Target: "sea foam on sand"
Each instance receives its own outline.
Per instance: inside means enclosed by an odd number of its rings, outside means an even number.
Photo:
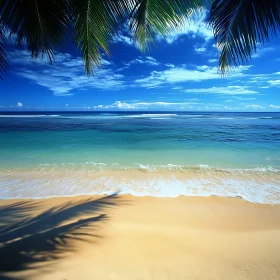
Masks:
[[[71,163],[60,165],[41,165],[36,168],[4,170],[0,171],[0,196],[2,199],[21,198],[42,198],[60,196],[66,196],[104,194],[111,194],[117,191],[122,194],[129,194],[137,196],[174,197],[181,195],[190,196],[209,196],[214,195],[224,197],[241,197],[246,200],[252,202],[271,204],[280,204],[280,170],[272,168],[236,169],[219,169],[211,168],[207,166],[187,167],[171,164],[159,166],[151,165],[137,164],[137,168],[125,168],[114,165],[111,167],[103,163],[90,163],[78,164]]]

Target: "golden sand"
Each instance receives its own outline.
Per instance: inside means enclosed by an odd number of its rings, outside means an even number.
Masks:
[[[0,279],[10,280],[15,279],[65,280],[120,279],[124,280],[139,279],[235,279],[259,279],[263,280],[280,279],[280,205],[273,206],[250,203],[237,198],[201,197],[158,198],[152,197],[135,197],[128,195],[114,196],[83,196],[67,198],[56,198],[37,200],[14,200],[0,201]]]

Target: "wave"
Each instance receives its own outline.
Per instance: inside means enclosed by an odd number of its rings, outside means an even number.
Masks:
[[[137,114],[133,115],[124,115],[121,117],[130,118],[143,118],[158,117],[175,117],[178,115],[176,114],[163,113],[161,114],[143,114],[135,115]]]
[[[38,117],[36,118],[47,117],[58,117],[61,115],[36,115],[38,114],[34,115],[28,115],[24,114],[20,115],[1,115],[0,113],[0,118],[34,118]]]
[[[87,161],[85,162],[76,162],[54,163],[42,163],[35,166],[31,166],[28,168],[36,170],[51,169],[49,168],[60,170],[69,168],[73,168],[79,170],[85,167],[89,169],[96,169],[94,168],[114,171],[112,170],[118,170],[129,171],[138,170],[150,172],[174,171],[187,172],[206,172],[235,173],[280,173],[280,167],[272,166],[259,166],[244,168],[225,168],[207,165],[208,164],[189,165],[175,164],[171,163],[165,164],[158,164],[138,163],[136,162],[132,164],[128,165],[123,164],[115,162],[113,163],[107,163],[101,162]],[[7,169],[1,169],[4,170],[7,172]]]
[[[217,119],[226,120],[231,120],[236,118],[232,118],[222,117],[221,118],[217,118]]]
[[[125,115],[115,116],[113,117],[120,118],[141,118],[160,119],[164,119],[175,118],[184,119],[211,120],[259,120],[264,119],[262,120],[269,119],[276,119],[273,117],[238,117],[240,116],[234,117],[220,117],[208,115],[197,115],[193,114],[193,115],[173,114],[141,114],[137,115]]]
[[[0,115],[0,117],[5,118],[28,118],[41,117],[45,117],[49,115]]]
[[[280,204],[280,167],[266,166],[258,166],[250,168],[224,168],[211,166],[204,164],[192,166],[171,163],[159,165],[135,162],[128,167],[119,163],[113,163],[86,161],[85,162],[51,163],[46,162],[33,167],[21,169],[0,169],[0,196],[2,199],[17,198],[41,198],[57,196],[68,196],[102,194],[108,194],[116,192],[138,196],[144,196],[173,197],[181,195],[190,196],[209,196],[214,195],[219,196],[232,197],[237,196],[249,201],[260,203]]]
[[[166,120],[171,118],[157,117],[152,117],[148,119],[157,120]]]
[[[175,197],[180,195],[191,196],[208,196],[239,197],[252,202],[274,204],[280,204],[280,173],[272,175],[266,174],[267,170],[266,168],[248,170],[237,173],[224,172],[220,173],[206,165],[197,166],[195,171],[200,170],[199,175],[191,170],[186,173],[174,172],[174,170],[184,168],[184,166],[178,165],[168,164],[169,171],[161,172],[148,172],[145,176],[137,169],[120,170],[99,172],[92,170],[72,168],[46,169],[50,165],[45,165],[43,169],[31,170],[16,170],[9,172],[0,172],[0,195],[2,199],[19,198],[40,198],[60,196],[91,195],[111,194],[116,192],[138,196]],[[139,168],[150,170],[151,166],[143,165],[139,164]],[[104,163],[93,163],[101,167]],[[274,170],[268,167],[268,171]]]
[[[0,114],[0,118],[54,118],[58,117],[64,119],[79,119],[83,120],[96,119],[111,119],[128,118],[135,119],[139,118],[150,119],[163,119],[176,118],[180,119],[211,120],[264,120],[279,119],[279,117],[269,116],[259,116],[255,117],[237,116],[229,116],[205,114],[193,114],[171,113],[152,113],[130,114],[118,114],[117,112],[114,114],[98,114],[90,115],[92,114],[84,115],[71,115],[70,113],[64,114]]]
[[[205,119],[214,120],[212,119],[227,120],[253,120],[268,119],[275,119],[272,117],[257,117],[259,118],[255,117],[217,117],[219,118],[215,117],[205,117]]]

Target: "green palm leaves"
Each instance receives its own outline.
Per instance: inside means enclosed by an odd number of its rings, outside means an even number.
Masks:
[[[0,79],[7,69],[7,53],[5,49],[5,39],[7,35],[15,37],[15,43],[19,45],[25,44],[33,57],[47,56],[51,63],[54,59],[54,50],[62,46],[72,35],[81,52],[87,74],[91,74],[95,66],[100,64],[102,51],[109,53],[108,44],[123,25],[127,23],[136,41],[143,51],[153,40],[157,34],[165,36],[182,25],[194,11],[213,2],[210,12],[209,23],[214,28],[214,34],[218,48],[222,51],[219,65],[223,73],[232,66],[238,65],[247,61],[255,50],[258,42],[264,43],[271,35],[275,34],[280,24],[280,1],[276,0],[151,0],[11,0],[0,0]]]
[[[271,35],[275,35],[280,26],[280,0],[215,0],[211,8],[209,22],[213,26],[215,39],[217,43],[217,47],[221,50],[221,54],[219,62],[219,66],[223,74],[232,66],[236,66],[248,61],[251,57],[252,53],[256,51],[258,43],[263,43],[269,39]]]
[[[197,9],[203,6],[206,1],[198,0],[172,0],[167,1],[165,0],[143,0],[141,1],[137,1],[130,18],[130,27],[134,35],[135,40],[139,43],[142,50],[146,50],[145,49],[148,43],[153,42],[153,38],[158,34],[165,36],[179,27],[183,25],[186,19]]]
[[[4,46],[5,40],[4,31],[2,27],[0,25],[0,79],[1,77],[1,73],[5,73],[8,67],[8,65],[6,57],[6,51]]]
[[[108,43],[119,29],[121,24],[124,22],[129,6],[126,5],[125,1],[109,0],[72,0],[71,3],[72,15],[74,27],[74,36],[78,47],[81,48],[83,60],[84,60],[86,73],[90,74],[92,71],[94,66],[100,63],[101,59],[100,48],[108,54]]]
[[[16,44],[22,45],[24,42],[30,52],[32,57],[47,56],[51,63],[54,59],[54,51],[57,47],[62,45],[72,34],[78,47],[81,51],[85,66],[85,70],[87,74],[92,73],[94,66],[99,65],[101,58],[101,51],[109,52],[108,47],[108,43],[124,24],[128,22],[129,27],[134,36],[135,40],[141,47],[144,50],[149,42],[151,42],[155,35],[159,33],[164,36],[181,25],[186,17],[196,9],[204,4],[205,0],[86,0],[1,0],[0,5],[0,25],[11,35],[16,36]],[[0,77],[7,68],[7,64],[3,40],[5,39],[1,32],[0,59]]]
[[[47,56],[52,63],[54,56],[53,48],[61,44],[65,38],[69,22],[68,7],[67,1],[48,0],[44,1],[40,0],[31,0],[27,1],[21,0],[14,0],[4,1],[2,0],[0,6],[0,24],[8,30],[10,35],[16,35],[15,43],[19,45],[26,44],[28,49],[33,57],[48,55]]]

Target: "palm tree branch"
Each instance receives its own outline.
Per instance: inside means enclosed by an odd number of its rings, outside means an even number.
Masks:
[[[0,18],[1,24],[10,30],[10,35],[16,35],[16,43],[19,45],[26,44],[28,49],[31,53],[31,57],[35,57],[47,55],[51,63],[54,58],[53,48],[62,44],[65,40],[67,35],[70,19],[68,11],[68,1],[60,0],[32,0],[28,1],[20,0],[2,0],[0,7]]]
[[[0,79],[3,79],[3,73],[4,75],[7,71],[8,65],[7,61],[6,50],[4,45],[6,40],[5,37],[4,29],[1,25],[0,27]]]
[[[132,11],[130,19],[130,28],[134,34],[134,38],[139,43],[142,50],[145,50],[147,44],[152,42],[158,33],[164,37],[184,24],[186,19],[195,11],[205,5],[209,0],[144,0],[139,0],[135,1],[134,8]]]
[[[127,17],[130,11],[130,1],[122,0],[72,0],[74,23],[74,34],[77,45],[81,49],[82,55],[85,65],[86,74],[91,74],[95,66],[100,64],[101,58],[101,50],[108,54],[109,52],[108,47],[108,43],[118,30],[121,25]]]
[[[237,66],[248,61],[251,57],[253,52],[256,52],[258,43],[265,43],[271,36],[276,34],[280,27],[280,1],[270,0],[215,0],[210,11],[209,22],[213,27],[214,31],[214,36],[218,47],[221,51],[221,54],[219,62],[219,67],[223,74],[232,67]]]

